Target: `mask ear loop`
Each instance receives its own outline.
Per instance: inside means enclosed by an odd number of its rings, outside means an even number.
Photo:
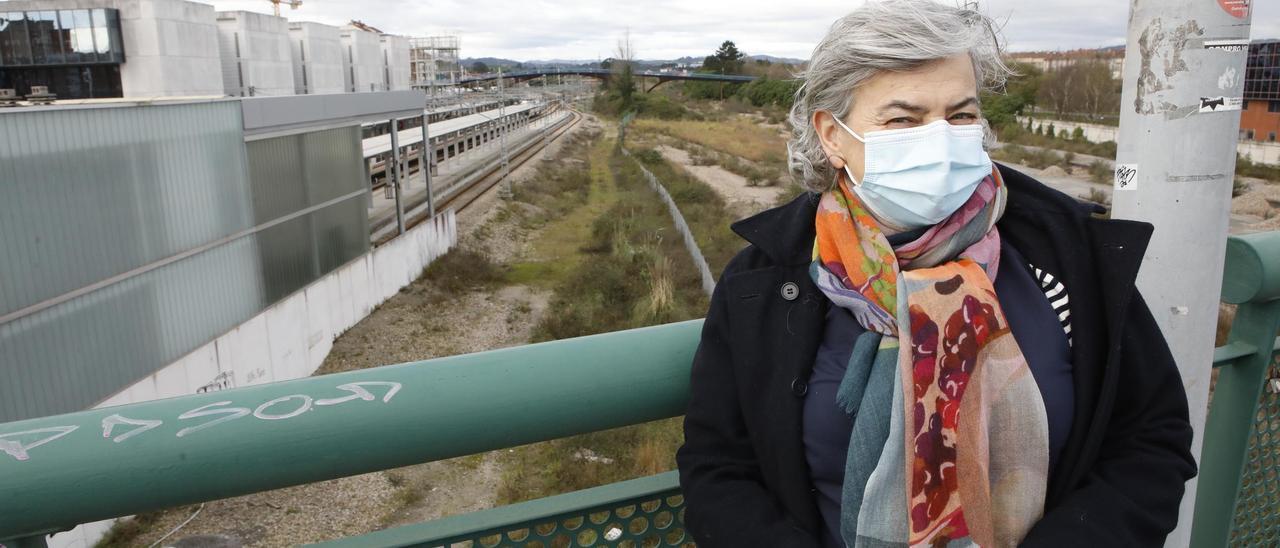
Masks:
[[[837,117],[832,113],[832,117],[835,122],[848,133],[856,139],[861,142],[865,144],[866,142],[864,138],[860,136],[851,129],[845,124]]]
[[[837,117],[834,113],[828,112],[832,117],[833,120],[843,129],[853,137],[859,141],[865,144],[865,139],[857,134]],[[848,166],[848,162],[846,160],[843,169],[853,187],[857,188],[861,186],[861,182],[854,177]]]

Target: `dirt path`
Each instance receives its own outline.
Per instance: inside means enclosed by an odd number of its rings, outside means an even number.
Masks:
[[[250,547],[288,546],[356,535],[400,525],[493,507],[502,478],[501,451],[248,495],[150,514],[130,525],[124,519],[118,528],[142,530],[117,546],[149,546],[187,519],[199,508],[199,514],[164,542],[169,543],[194,535],[226,535]],[[547,308],[551,292],[545,288],[522,285],[505,285],[492,290],[450,292],[421,277],[336,340],[318,375],[526,344]],[[508,203],[498,198],[499,184],[458,214],[459,247],[478,251],[500,266],[530,260],[531,244],[540,234],[522,226],[518,216],[502,213]],[[573,132],[598,130],[600,123],[589,117],[512,173],[515,184],[528,180],[541,162],[560,161],[563,144]]]
[[[664,159],[685,169],[699,180],[710,187],[725,200],[727,206],[739,219],[771,207],[784,190],[781,186],[749,186],[745,177],[731,172],[717,165],[695,165],[689,152],[666,144],[654,147]]]

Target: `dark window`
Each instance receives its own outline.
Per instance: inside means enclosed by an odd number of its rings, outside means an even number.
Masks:
[[[27,12],[28,20],[28,31],[32,48],[33,60],[35,64],[58,64],[64,62],[57,27],[57,13],[53,11],[42,11],[40,12]]]
[[[1268,101],[1268,113],[1275,113],[1280,112],[1280,100],[1273,101]]]
[[[1248,55],[1245,76],[1244,97],[1248,99],[1273,101],[1280,100],[1280,41],[1269,41],[1252,43]]]
[[[31,63],[31,56],[29,39],[27,28],[26,14],[21,12],[0,13],[0,65],[10,66],[15,65],[25,65]]]
[[[62,12],[62,20],[65,27],[69,27],[68,33],[70,39],[67,51],[67,62],[71,63],[94,62],[98,60],[97,54],[95,49],[91,15],[88,9]]]
[[[1277,141],[1276,140],[1276,132],[1270,132],[1268,137],[1268,141],[1273,142]]]
[[[99,64],[75,66],[7,68],[0,71],[0,88],[12,88],[20,95],[28,95],[32,85],[48,86],[49,91],[61,99],[106,98],[123,97],[119,65]]]
[[[1253,129],[1250,129],[1246,130],[1246,139],[1249,140],[1254,140],[1255,135],[1255,131]]]
[[[118,11],[113,9],[75,9],[71,10],[15,12],[0,12],[0,67],[14,67],[38,65],[66,65],[125,62],[120,32]]]

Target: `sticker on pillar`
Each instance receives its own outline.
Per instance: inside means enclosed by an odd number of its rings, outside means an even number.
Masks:
[[[1137,186],[1138,164],[1117,164],[1115,168],[1114,181],[1114,188],[1117,190],[1135,190]]]
[[[1216,97],[1201,97],[1198,113],[1206,113],[1230,111],[1238,111],[1242,110],[1243,102],[1243,97],[1227,97],[1220,96]]]
[[[1244,19],[1248,17],[1250,8],[1251,0],[1218,0],[1219,6],[1230,15],[1239,19]]]
[[[1224,39],[1222,40],[1206,40],[1203,47],[1206,49],[1228,53],[1238,53],[1247,51],[1250,41],[1247,39]]]

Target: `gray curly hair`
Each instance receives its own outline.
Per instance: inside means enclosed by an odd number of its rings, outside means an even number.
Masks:
[[[966,52],[970,55],[980,90],[999,90],[1012,72],[1001,59],[1002,48],[996,26],[990,18],[969,7],[953,7],[927,0],[882,0],[869,2],[836,21],[814,51],[806,70],[797,75],[803,83],[796,93],[788,118],[793,133],[788,145],[788,166],[794,178],[808,190],[823,192],[833,187],[835,171],[828,161],[812,119],[814,112],[826,110],[843,120],[852,109],[852,91],[879,72],[909,70],[929,62]]]

